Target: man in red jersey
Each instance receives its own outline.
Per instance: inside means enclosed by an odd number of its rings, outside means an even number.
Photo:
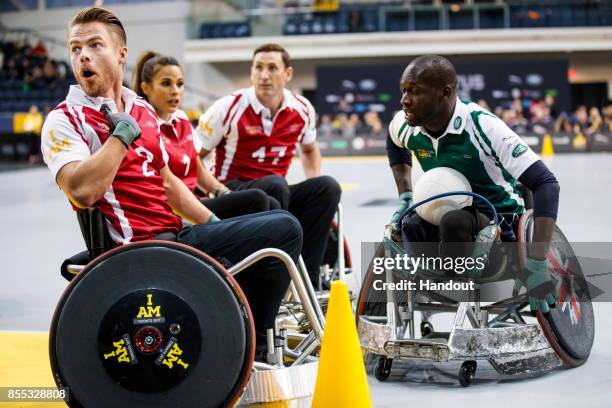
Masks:
[[[285,86],[292,79],[293,71],[288,52],[279,44],[264,44],[254,51],[251,72],[252,87],[239,90],[215,102],[200,119],[198,130],[204,156],[211,150],[216,148],[215,176],[232,190],[257,188],[265,191],[280,208],[287,210],[297,217],[304,231],[303,257],[313,283],[317,288],[319,281],[319,267],[323,257],[330,225],[341,196],[340,186],[332,177],[320,175],[321,155],[316,140],[315,110],[308,100],[287,90]],[[298,144],[300,148],[300,156],[307,180],[291,186],[284,180]]]
[[[223,258],[235,263],[261,248],[272,247],[284,250],[296,261],[301,249],[301,229],[296,219],[286,212],[279,210],[219,221],[168,168],[166,153],[162,142],[155,112],[151,106],[122,84],[123,69],[127,56],[125,31],[118,18],[104,8],[89,8],[78,13],[69,24],[68,42],[72,67],[78,86],[72,86],[66,99],[47,116],[42,133],[42,149],[45,160],[59,186],[76,208],[95,206],[102,212],[112,240],[117,244],[156,238],[161,234],[174,233],[177,241],[200,249],[217,258]],[[265,329],[272,327],[281,301],[289,286],[289,276],[283,265],[275,260],[265,259],[236,277],[250,302],[257,334],[258,356],[266,350]],[[197,225],[181,229],[181,220],[175,213]]]

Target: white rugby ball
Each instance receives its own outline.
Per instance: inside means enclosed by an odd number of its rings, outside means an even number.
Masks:
[[[419,178],[413,190],[413,202],[416,203],[438,194],[457,191],[472,191],[469,183],[465,176],[456,170],[448,167],[437,167],[426,172]],[[463,208],[472,204],[472,196],[464,195],[457,195],[438,199],[417,207],[416,211],[419,216],[428,222],[434,225],[439,226],[441,219],[447,212]]]

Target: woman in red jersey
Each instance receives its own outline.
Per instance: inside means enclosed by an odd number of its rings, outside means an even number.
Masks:
[[[269,199],[263,191],[255,189],[232,192],[208,171],[199,158],[199,146],[195,145],[191,123],[183,110],[179,109],[184,90],[184,81],[182,68],[175,58],[161,55],[151,51],[146,51],[140,55],[135,70],[134,91],[150,103],[157,115],[164,146],[168,155],[168,164],[171,171],[178,177],[195,193],[196,187],[215,198],[203,198],[202,203],[221,219],[257,212],[270,210]]]

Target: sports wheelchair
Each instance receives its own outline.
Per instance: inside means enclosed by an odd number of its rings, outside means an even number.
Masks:
[[[69,389],[68,406],[89,408],[115,406],[144,407],[220,407],[304,398],[312,396],[317,369],[317,355],[323,336],[324,315],[301,258],[297,266],[287,254],[274,248],[262,249],[228,268],[199,250],[176,242],[157,240],[134,243],[111,249],[112,245],[103,217],[97,209],[79,210],[76,214],[88,249],[68,259],[61,265],[61,273],[70,282],[61,297],[52,319],[49,347],[51,367],[57,387]],[[274,257],[284,263],[291,277],[292,306],[281,305],[276,327],[268,332],[268,350],[265,362],[254,361],[255,349],[254,325],[248,301],[233,276],[265,257]],[[344,273],[350,263],[342,231],[340,207],[337,222],[332,227],[325,260],[330,275]],[[300,314],[299,323],[286,316],[294,316],[297,308]]]
[[[560,367],[577,367],[588,360],[594,337],[594,317],[587,284],[577,259],[569,243],[559,228],[555,227],[548,255],[549,273],[556,283],[557,306],[545,314],[538,311],[534,320],[528,308],[528,295],[512,293],[512,285],[504,285],[520,274],[526,255],[524,246],[532,241],[534,223],[533,210],[529,209],[519,218],[517,244],[507,252],[498,239],[495,208],[484,197],[468,192],[454,192],[435,196],[414,205],[405,212],[411,212],[424,203],[449,195],[471,195],[485,201],[494,214],[490,225],[486,227],[491,233],[484,244],[489,246],[489,254],[497,250],[499,261],[494,268],[478,278],[456,275],[453,280],[472,281],[474,290],[452,297],[447,291],[413,290],[374,290],[374,283],[377,279],[386,282],[396,282],[406,278],[416,282],[424,279],[440,281],[440,277],[422,269],[407,277],[404,271],[386,267],[383,275],[377,276],[371,262],[363,279],[357,304],[356,317],[361,345],[366,357],[366,364],[378,380],[385,381],[391,376],[393,363],[399,361],[408,366],[407,371],[423,365],[459,368],[456,377],[462,386],[469,386],[475,380],[478,363],[488,362],[498,375],[519,377],[532,376]],[[374,257],[390,257],[407,252],[391,239],[391,230],[388,226],[383,241],[375,250]],[[435,331],[431,321],[433,314],[452,314],[452,323],[449,331]],[[481,290],[492,283],[503,289],[495,302],[484,304],[481,300]],[[529,191],[523,191],[526,207],[531,207],[532,199]],[[420,327],[420,337],[414,333],[417,323]],[[466,317],[470,327],[465,327]]]

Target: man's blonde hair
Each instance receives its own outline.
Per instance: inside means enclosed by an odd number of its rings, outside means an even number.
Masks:
[[[114,32],[119,41],[120,46],[125,47],[127,43],[127,38],[124,27],[119,19],[111,12],[103,8],[96,7],[92,7],[81,10],[77,15],[75,15],[69,23],[69,29],[72,29],[75,25],[96,22],[102,23],[108,27],[111,32]]]

